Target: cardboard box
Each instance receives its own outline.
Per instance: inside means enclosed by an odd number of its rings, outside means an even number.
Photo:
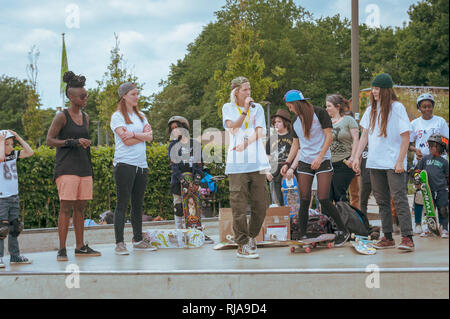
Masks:
[[[256,238],[258,242],[266,240],[270,234],[277,234],[277,238],[280,240],[290,240],[290,228],[289,207],[274,207],[272,208],[268,208],[266,212],[266,216],[260,232]],[[226,240],[227,235],[235,236],[232,227],[232,208],[220,208],[219,213],[219,226],[220,242],[228,241]],[[250,216],[246,216],[248,221]]]

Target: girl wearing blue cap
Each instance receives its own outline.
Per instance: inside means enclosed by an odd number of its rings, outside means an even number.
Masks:
[[[449,128],[444,118],[434,115],[433,113],[435,102],[433,95],[428,93],[424,93],[417,98],[416,105],[422,115],[411,122],[412,129],[410,137],[410,141],[409,150],[415,152],[414,164],[415,166],[422,157],[429,154],[428,139],[434,134],[439,134],[449,139]],[[421,225],[423,205],[415,202],[419,201],[415,198],[414,208],[415,218],[415,226],[414,233],[419,234],[423,232]],[[414,197],[421,196],[420,190]],[[445,159],[445,152],[443,155]]]
[[[282,168],[282,175],[284,175],[293,168],[290,168],[301,144],[299,162],[297,167],[300,195],[299,224],[301,237],[306,237],[306,232],[309,213],[309,206],[311,199],[311,187],[315,174],[317,178],[318,187],[317,191],[320,204],[323,212],[334,220],[337,226],[335,246],[343,246],[350,236],[343,223],[337,210],[332,204],[329,198],[330,189],[333,172],[333,167],[331,163],[331,156],[330,147],[332,140],[332,122],[330,117],[326,110],[322,108],[312,106],[299,90],[292,90],[285,93],[284,100],[289,110],[297,115],[293,125],[294,131],[294,139],[289,156]]]

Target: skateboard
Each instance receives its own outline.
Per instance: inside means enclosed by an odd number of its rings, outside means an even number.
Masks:
[[[149,229],[142,233],[145,239],[146,238],[150,241],[151,245],[160,248],[197,248],[202,246],[205,241],[205,237],[202,231],[195,229]]]
[[[372,255],[376,254],[376,249],[373,245],[373,241],[372,241],[370,236],[366,237],[367,236],[360,236],[353,233],[352,232],[351,237],[355,241],[351,243],[357,252],[364,255]]]
[[[282,180],[281,190],[283,194],[284,207],[285,206],[286,206],[290,208],[290,216],[297,215],[300,207],[300,204],[299,189],[297,180],[294,175],[292,179],[287,179],[285,176]]]
[[[322,247],[332,248],[336,235],[334,234],[323,234],[319,236],[314,238],[310,238],[302,240],[294,240],[286,241],[285,243],[289,245],[290,245],[290,253],[294,253],[298,251],[298,248],[302,248],[306,253],[310,253],[311,252],[311,248]]]
[[[186,229],[191,228],[202,229],[201,218],[201,204],[199,190],[192,187],[185,188],[182,184],[181,188],[182,202],[183,211],[185,222]],[[193,176],[191,172],[182,173],[182,177],[188,182],[193,184]]]
[[[420,183],[420,187],[424,203],[424,216],[422,223],[425,224],[430,232],[440,237],[440,230],[439,221],[434,204],[431,191],[428,182],[428,176],[426,171],[422,170],[420,173],[416,173],[415,178],[416,182]]]
[[[213,248],[214,250],[218,250],[235,249],[238,247],[238,244],[234,242],[234,238],[230,235],[226,235],[226,241],[216,244]],[[257,242],[257,246],[258,248],[269,247],[281,247],[289,245],[281,241],[272,240],[270,241],[259,241]]]

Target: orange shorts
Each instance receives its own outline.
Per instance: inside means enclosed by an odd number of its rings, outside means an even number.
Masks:
[[[81,177],[74,175],[61,175],[56,179],[56,183],[60,200],[68,200],[72,201],[77,200],[92,200],[93,186],[93,181],[92,176]]]

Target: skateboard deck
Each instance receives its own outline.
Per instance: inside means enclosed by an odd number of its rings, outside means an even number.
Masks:
[[[154,246],[158,248],[197,248],[202,246],[205,241],[205,237],[202,231],[195,229],[149,229],[142,233],[150,242]]]
[[[297,180],[294,175],[292,179],[287,179],[285,176],[282,180],[281,190],[282,190],[284,205],[290,208],[290,215],[297,215],[300,207],[299,187],[298,184]]]
[[[201,218],[201,204],[199,190],[196,190],[190,187],[185,189],[182,184],[181,189],[183,212],[185,220],[185,225],[187,229],[190,228],[202,229]],[[193,181],[193,176],[191,172],[182,173],[182,176],[187,182],[192,183]]]
[[[237,249],[238,245],[238,244],[234,242],[234,238],[229,235],[226,237],[226,241],[216,244],[212,249],[216,250]],[[257,246],[258,248],[271,247],[281,247],[289,245],[284,242],[280,241],[259,241],[257,242]]]
[[[424,203],[424,214],[422,223],[425,224],[430,232],[440,237],[440,231],[438,215],[436,214],[436,210],[434,204],[432,194],[428,182],[428,176],[426,171],[422,170],[419,174],[420,186]]]
[[[372,255],[376,254],[377,250],[376,249],[373,245],[373,241],[370,238],[370,236],[366,237],[353,234],[350,236],[354,239],[356,239],[352,243],[353,246],[358,253],[365,255]]]
[[[290,249],[291,253],[297,252],[299,248],[302,248],[306,253],[310,253],[311,252],[311,248],[322,247],[332,248],[336,235],[334,234],[323,234],[319,236],[314,238],[310,238],[302,240],[294,240],[286,241],[285,243],[289,245],[290,245]]]

